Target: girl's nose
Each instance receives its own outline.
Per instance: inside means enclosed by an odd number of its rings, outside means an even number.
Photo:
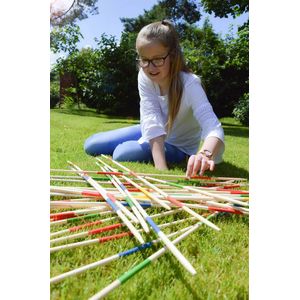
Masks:
[[[148,68],[149,71],[157,70],[157,67],[152,64],[154,63],[150,62]]]

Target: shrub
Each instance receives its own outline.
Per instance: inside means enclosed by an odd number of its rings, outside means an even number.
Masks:
[[[51,81],[50,84],[50,108],[55,108],[57,104],[58,104],[60,99],[59,89],[59,82],[57,81]]]
[[[249,93],[245,93],[239,100],[235,107],[233,111],[234,118],[241,122],[244,125],[248,126],[249,124]]]

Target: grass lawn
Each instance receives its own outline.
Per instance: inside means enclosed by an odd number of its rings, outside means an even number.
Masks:
[[[249,228],[248,217],[237,216],[221,216],[211,220],[222,230],[216,233],[205,225],[176,246],[192,264],[197,271],[196,276],[191,276],[177,261],[171,254],[167,253],[107,296],[107,299],[181,299],[248,299],[249,293],[248,278],[248,234]],[[73,162],[83,169],[98,169],[94,159],[84,153],[83,146],[84,140],[93,133],[137,124],[139,120],[105,116],[97,114],[91,110],[56,110],[51,110],[51,168],[67,168],[67,159]],[[64,280],[56,284],[51,284],[51,299],[87,299],[116,279],[128,270],[162,247],[158,244],[151,248],[105,265]],[[126,237],[120,240],[56,252],[51,254],[51,277],[131,248],[138,245],[134,239]],[[232,118],[225,118],[221,120],[225,131],[226,147],[224,162],[218,165],[212,175],[221,176],[248,178],[248,128],[241,125]],[[138,172],[158,172],[152,164],[130,163],[123,164]],[[166,173],[185,174],[185,164],[170,167]],[[185,217],[184,212],[161,219],[156,219],[158,224]],[[190,225],[186,223],[162,230],[167,234]],[[153,233],[146,241],[157,238]],[[59,230],[69,227],[61,226],[54,229]],[[152,209],[148,214],[154,214],[156,210]],[[114,233],[122,232],[119,228]]]

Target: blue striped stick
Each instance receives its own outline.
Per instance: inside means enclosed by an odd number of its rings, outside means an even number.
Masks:
[[[137,188],[148,197],[159,204],[163,207],[169,210],[171,209],[168,205],[164,203],[157,197],[150,193],[144,188],[142,187],[138,184],[136,182],[130,181],[131,184]],[[139,179],[140,179],[140,175],[139,177],[138,175],[127,168],[123,166],[117,162],[106,156],[102,154],[101,155],[101,156],[112,161],[114,163],[129,171],[130,174]],[[103,163],[99,158],[95,158],[98,160]],[[109,165],[105,164],[107,166],[110,168],[111,168]],[[122,177],[124,178],[123,175]]]
[[[131,208],[133,212],[143,228],[146,233],[149,233],[149,228],[147,225],[147,224],[141,215],[137,208],[132,201],[124,191],[125,186],[123,185],[115,175],[110,175],[106,174],[106,175],[111,181],[114,186],[118,189],[120,193],[124,195],[125,200]],[[104,172],[108,170],[108,169],[99,165],[102,170]]]
[[[152,219],[133,197],[131,197],[131,196],[127,189],[126,189],[131,198],[134,203],[139,209],[139,210],[144,218],[154,231],[155,233],[169,249],[171,252],[177,259],[192,275],[196,275],[196,271],[194,268],[190,263],[174,245],[160,229],[157,225]],[[127,181],[129,179],[125,176],[121,176],[125,179],[125,177]],[[131,172],[130,170],[124,167],[125,170]],[[112,169],[111,167],[108,169]],[[120,163],[115,163],[118,164]]]
[[[131,172],[136,178],[140,179],[143,183],[147,185],[160,194],[173,204],[177,206],[178,207],[180,207],[188,213],[196,217],[200,221],[204,223],[215,230],[219,231],[221,229],[215,225],[211,222],[207,220],[203,217],[195,212],[185,205],[157,187],[141,176],[138,175],[133,172],[119,163],[111,159],[110,160],[123,169],[128,172]]]
[[[123,251],[119,253],[90,264],[86,265],[62,274],[56,276],[50,279],[50,283],[55,283],[59,282],[64,279],[81,273],[90,269],[92,269],[96,267],[105,265],[115,260],[129,256],[143,250],[151,247],[155,244],[161,241],[159,240],[161,239],[156,239],[133,248]],[[187,226],[189,227],[184,228],[173,233],[167,235],[168,237],[169,238],[180,233],[183,233],[193,227],[191,226]]]
[[[102,290],[90,298],[88,299],[91,300],[96,300],[100,299],[104,297],[109,293],[124,283],[140,271],[157,259],[165,253],[168,249],[165,247],[162,248],[137,265],[126,272],[113,282]],[[174,240],[173,243],[176,244],[178,243],[190,234],[199,228],[202,224],[202,222],[200,222],[192,226],[189,230],[185,232]],[[215,213],[211,215],[207,218],[210,218],[214,216],[219,213]]]
[[[129,232],[122,232],[122,233],[111,236],[107,236],[99,238],[87,240],[79,242],[71,243],[58,246],[50,248],[50,253],[56,252],[62,250],[70,249],[82,246],[92,245],[93,244],[100,243],[115,239],[123,238],[123,237],[131,235],[132,234],[129,230]],[[171,222],[160,225],[157,226],[160,228],[182,223],[189,220],[194,220],[195,218],[196,217],[193,217],[185,219]],[[172,213],[175,211],[169,211],[165,213]],[[138,230],[141,231],[142,229]]]
[[[77,233],[76,233],[69,235],[65,235],[65,236],[52,239],[50,239],[50,245],[54,243],[60,242],[76,238],[80,238],[93,235],[112,230],[124,226],[124,223],[119,223],[117,224],[113,224],[103,227],[94,228],[94,229]],[[95,225],[102,224],[108,221],[114,220],[118,217],[112,217],[104,219],[95,221],[96,222],[88,223],[72,227],[68,229],[61,231],[64,233],[68,233],[80,230],[84,228],[88,227]],[[177,213],[180,210],[171,210],[173,211],[169,211],[152,215],[152,218],[161,217]]]
[[[88,175],[83,173],[81,169],[71,162],[69,160],[68,163],[74,167],[78,174],[94,187],[102,196],[109,205],[117,214],[129,229],[132,233],[138,240],[140,243],[144,243],[144,241],[141,235],[140,234],[127,218],[115,204],[117,201],[113,195],[109,193],[107,193],[105,189],[104,189],[94,180],[89,176]]]

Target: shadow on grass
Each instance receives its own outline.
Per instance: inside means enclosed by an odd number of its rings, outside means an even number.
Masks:
[[[228,162],[223,162],[215,166],[215,168],[214,172],[207,172],[208,176],[210,174],[213,176],[221,176],[236,177],[249,178],[249,172],[245,169],[237,167],[234,165]]]
[[[207,171],[206,171],[204,175],[216,177],[216,176],[223,177],[237,177],[249,179],[249,172],[245,169],[237,167],[234,165],[228,162],[223,162],[215,166],[215,170],[213,172]],[[183,162],[179,164],[170,164],[169,167],[170,170],[179,168],[183,170],[182,171],[184,174],[186,171],[186,162]]]
[[[124,119],[124,118],[119,120],[113,121],[105,121],[102,123],[107,123],[109,124],[114,123],[119,124],[123,123],[121,124],[125,124],[132,125],[141,123],[138,121],[140,120],[136,120],[129,118],[125,120]],[[113,119],[117,119],[119,118],[115,118]]]
[[[52,109],[50,110],[62,114],[75,115],[79,116],[92,117],[96,117],[101,118],[105,117],[105,118],[107,117],[100,114],[97,114],[95,111],[87,109]]]
[[[248,138],[249,136],[249,129],[246,127],[237,127],[235,128],[230,126],[230,127],[223,126],[224,129],[225,137],[228,136],[232,136]]]
[[[138,124],[139,120],[138,119],[133,117],[119,116],[112,116],[104,114],[98,113],[94,110],[90,109],[52,109],[52,111],[54,111],[58,113],[72,115],[88,117],[93,117],[107,119],[113,119],[116,121],[108,121],[104,122],[105,123],[123,123]],[[115,120],[120,120],[119,122]]]
[[[168,253],[165,255],[166,261],[167,259],[171,266],[171,269],[175,272],[176,276],[180,281],[184,283],[184,285],[189,292],[192,296],[193,297],[190,299],[196,300],[200,300],[204,298],[199,297],[199,296],[196,290],[190,285],[188,281],[184,278],[183,273],[177,262],[175,263],[173,258],[170,253]]]
[[[236,124],[228,122],[224,121],[226,122],[221,121],[222,126],[238,127],[241,128],[247,128],[247,127],[240,124]]]

